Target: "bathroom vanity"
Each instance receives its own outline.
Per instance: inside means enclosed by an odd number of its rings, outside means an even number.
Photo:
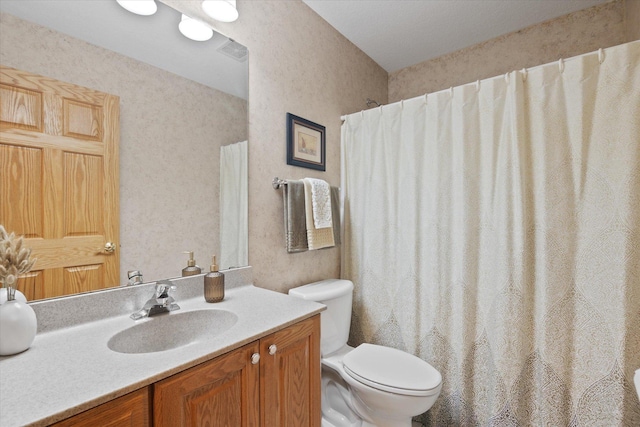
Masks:
[[[319,319],[316,315],[261,339],[150,385],[55,424],[55,426],[110,426],[122,425],[149,426],[153,426],[198,425],[268,426],[285,425],[307,426],[320,425],[311,414],[319,414],[319,357],[310,361],[307,355],[318,354],[319,330]],[[290,394],[291,387],[300,384],[309,393],[294,391]],[[289,395],[297,399],[279,402],[279,397]]]
[[[298,300],[288,296],[249,285],[229,286],[225,300],[215,304],[206,303],[202,295],[202,275],[174,280],[178,288],[175,295],[180,310],[135,322],[128,317],[153,291],[153,285],[145,285],[58,300],[58,307],[38,307],[38,303],[33,304],[41,322],[52,322],[55,314],[80,320],[61,320],[66,327],[43,326],[31,348],[24,353],[0,359],[0,423],[4,426],[34,425],[87,426],[129,424],[139,426],[198,425],[213,421],[227,425],[268,426],[283,425],[320,426],[320,314],[324,305]],[[127,347],[114,346],[114,336],[133,330],[132,326],[153,331],[155,320],[170,337],[168,348],[158,351],[144,342]],[[171,327],[186,328],[179,319],[195,319],[193,328],[187,323],[186,329],[198,330],[198,315],[212,310],[236,315],[235,321],[220,329],[211,323],[211,337],[185,330],[173,338]],[[104,301],[124,298],[122,312],[111,316],[86,313],[113,310]],[[74,301],[75,316],[65,308],[71,298],[85,298],[82,302]]]

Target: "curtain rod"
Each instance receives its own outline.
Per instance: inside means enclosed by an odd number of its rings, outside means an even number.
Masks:
[[[596,51],[589,52],[575,56],[566,59],[560,58],[557,62],[561,72],[564,70],[564,63],[578,59],[591,55],[598,55],[598,59],[601,64],[605,61],[604,49],[601,48]],[[510,73],[509,71],[508,73],[502,74],[473,82],[471,82],[457,86],[456,88],[474,84],[478,85],[484,81],[488,81],[499,78],[503,78]],[[528,72],[543,67],[553,64],[553,62],[542,64],[536,66],[519,70],[512,70],[511,72],[518,72],[525,76],[525,80]],[[411,98],[409,100],[418,98],[447,91],[453,92],[454,87],[449,88]],[[343,122],[350,115],[362,113],[367,110],[361,110],[361,111],[341,116],[340,118]],[[385,104],[388,105],[394,105],[403,103],[404,99],[391,104]],[[640,41],[633,41],[628,44],[636,43],[640,43]],[[378,106],[377,108],[382,108],[382,106]]]

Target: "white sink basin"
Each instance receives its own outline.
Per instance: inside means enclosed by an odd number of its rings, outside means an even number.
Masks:
[[[135,325],[113,335],[107,343],[108,348],[118,353],[149,353],[163,351],[185,346],[200,341],[210,339],[230,329],[238,320],[237,315],[229,311],[217,309],[206,309],[183,312],[173,312],[159,315],[138,321]]]

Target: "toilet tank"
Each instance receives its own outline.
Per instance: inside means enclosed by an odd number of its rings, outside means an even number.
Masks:
[[[352,281],[339,279],[329,279],[294,288],[289,291],[289,295],[303,299],[318,302],[327,306],[327,309],[321,313],[321,351],[323,356],[327,356],[343,347],[347,342],[350,328],[351,320],[353,285]]]

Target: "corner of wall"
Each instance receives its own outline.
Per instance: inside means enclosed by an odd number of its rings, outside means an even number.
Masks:
[[[640,40],[640,0],[624,0],[624,10],[625,32],[625,38],[626,42],[632,42],[630,41]]]
[[[636,38],[640,37],[640,0],[613,0],[518,30],[442,56],[390,73],[388,83],[389,102],[395,102],[478,80],[488,78],[514,70],[536,66],[562,58],[567,58],[603,48],[610,47],[627,41],[632,25]],[[628,24],[625,28],[625,15],[629,16]],[[487,57],[495,60],[486,61]]]

